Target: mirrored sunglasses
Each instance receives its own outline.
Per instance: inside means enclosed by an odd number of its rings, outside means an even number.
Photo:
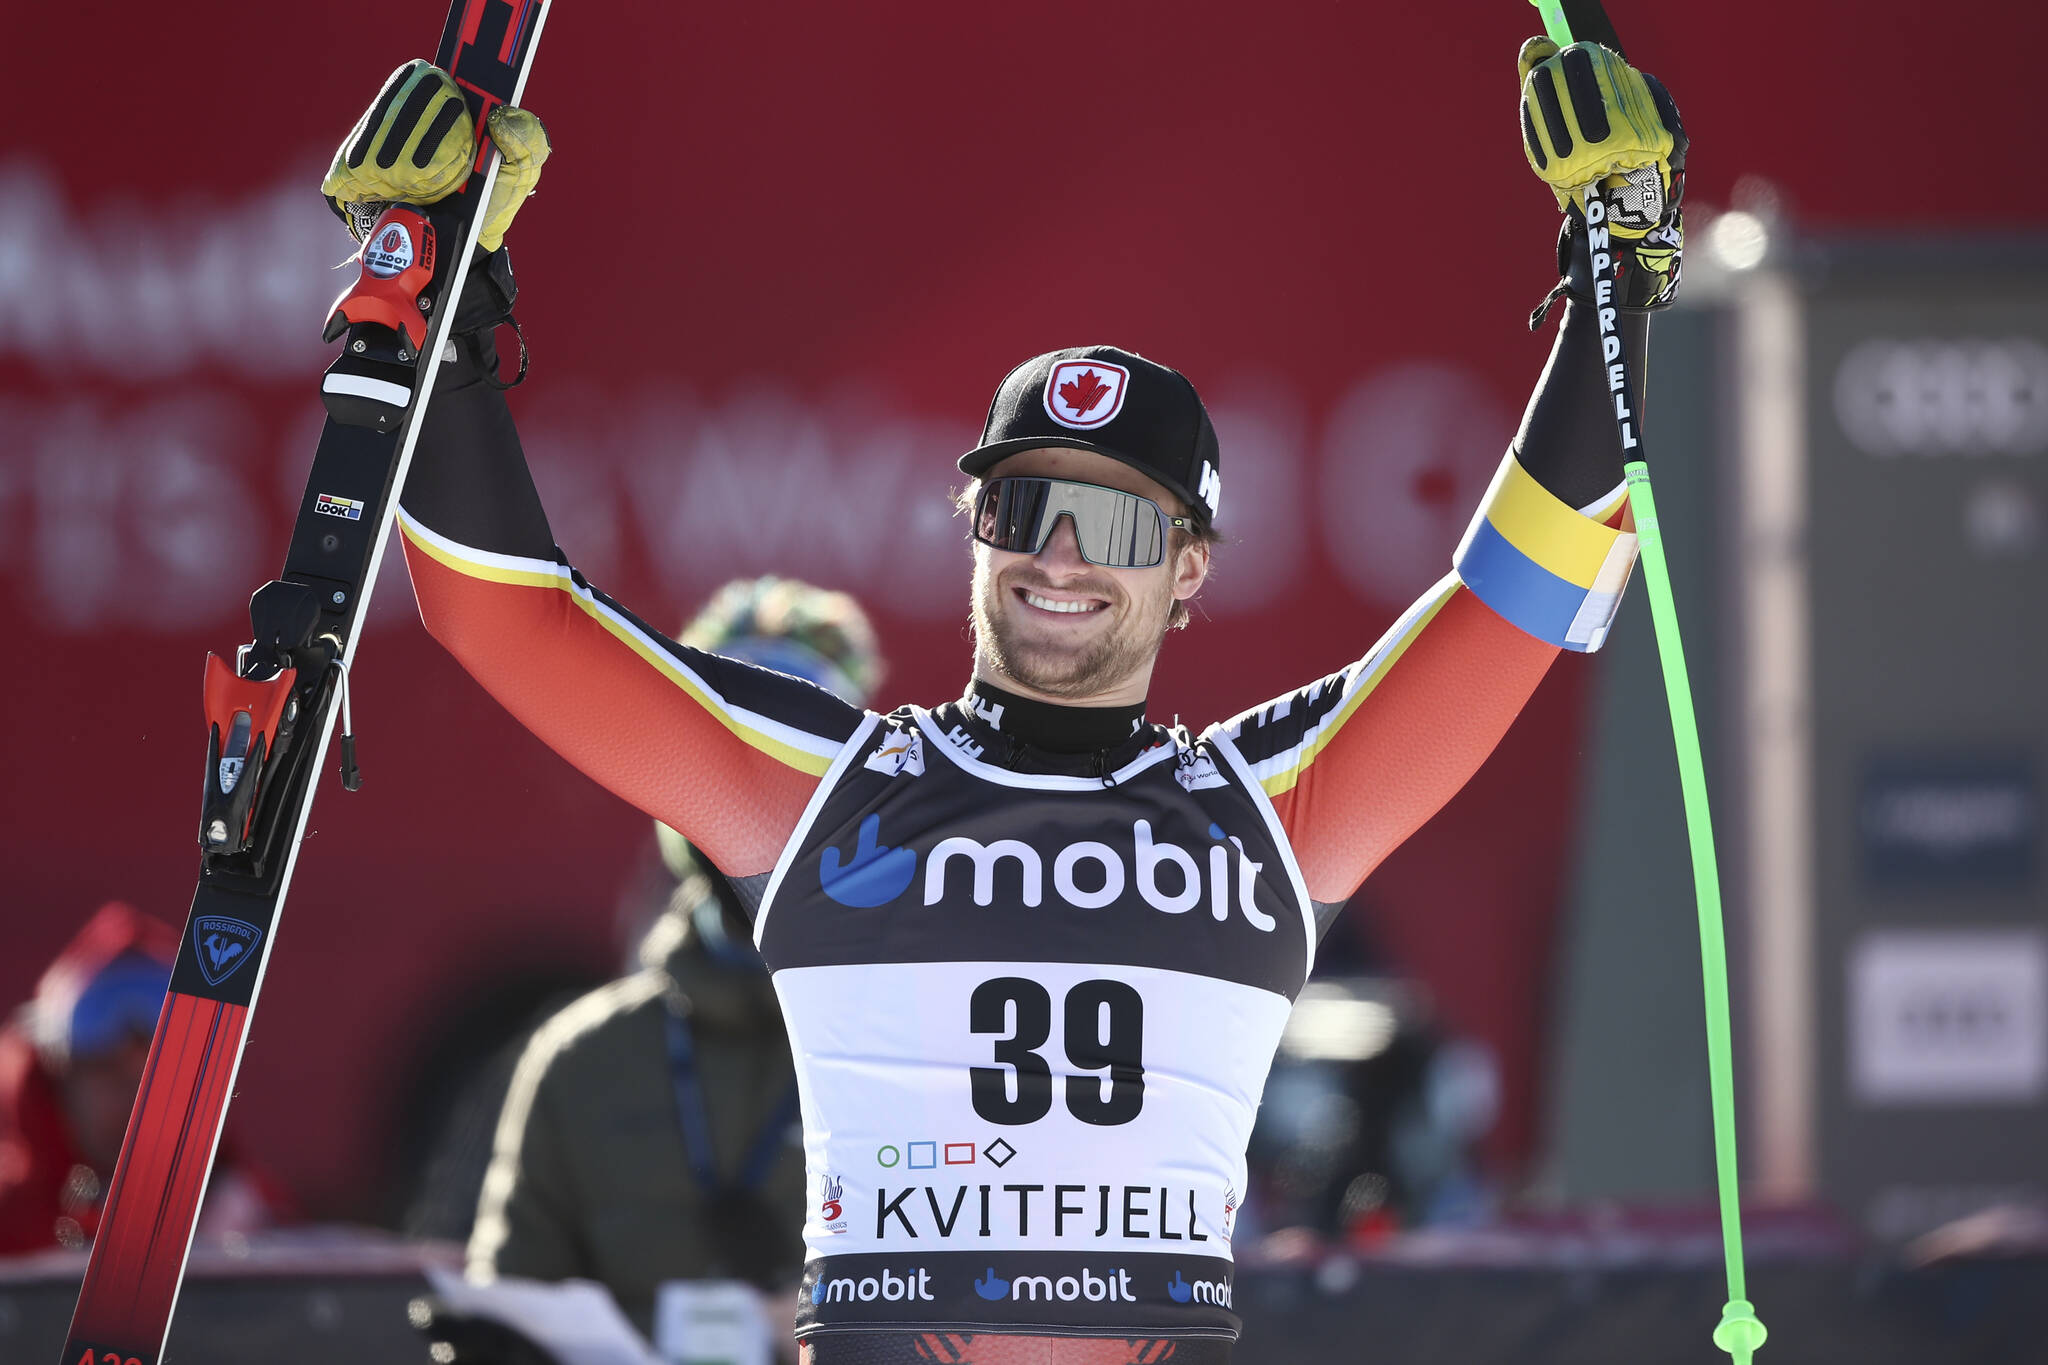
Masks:
[[[988,480],[977,497],[973,531],[974,539],[1002,551],[1035,555],[1041,551],[1063,516],[1072,522],[1082,556],[1090,563],[1114,568],[1147,568],[1163,563],[1170,528],[1193,530],[1192,518],[1172,516],[1150,498],[1108,487],[1054,478],[1014,476]]]

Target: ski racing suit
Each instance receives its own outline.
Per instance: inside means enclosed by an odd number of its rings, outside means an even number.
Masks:
[[[1386,856],[1460,789],[1502,736],[1561,649],[1598,648],[1634,558],[1618,447],[1591,309],[1573,302],[1516,437],[1448,573],[1350,666],[1196,734],[1146,721],[1141,708],[1069,708],[1028,701],[978,683],[958,702],[864,713],[795,678],[678,645],[583,579],[556,548],[502,394],[484,378],[488,338],[462,346],[429,413],[399,517],[425,624],[511,714],[593,779],[686,836],[740,888],[785,1013],[799,1081],[811,1202],[797,1328],[813,1361],[1225,1361],[1236,1334],[1229,1239],[1246,1186],[1245,1147],[1282,1026],[1335,911]],[[1632,314],[1623,324],[1640,375],[1647,320]]]

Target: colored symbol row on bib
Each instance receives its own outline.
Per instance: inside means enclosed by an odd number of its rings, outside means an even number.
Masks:
[[[911,1141],[901,1145],[886,1144],[877,1149],[876,1162],[884,1168],[935,1169],[941,1166],[970,1166],[982,1161],[1000,1168],[1007,1165],[1018,1153],[1006,1140],[999,1138],[977,1150],[974,1142]]]

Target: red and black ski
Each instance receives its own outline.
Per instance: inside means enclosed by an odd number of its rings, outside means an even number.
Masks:
[[[252,638],[232,663],[209,654],[203,688],[209,738],[200,832],[202,872],[59,1365],[158,1365],[253,1010],[340,704],[346,710],[347,672],[390,531],[391,519],[460,296],[498,159],[483,134],[488,110],[520,99],[550,0],[454,0],[435,59],[464,89],[480,141],[464,192],[429,208],[393,204],[364,240],[357,283],[332,310],[328,336],[345,331],[343,350],[321,384],[331,414],[320,437],[282,575],[251,597]],[[356,786],[351,738],[344,733],[343,784]]]

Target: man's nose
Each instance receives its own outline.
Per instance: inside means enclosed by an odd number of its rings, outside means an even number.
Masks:
[[[1071,513],[1062,513],[1058,518],[1054,529],[1035,557],[1035,561],[1041,569],[1049,573],[1078,573],[1087,571],[1089,566],[1080,549],[1077,532]]]

